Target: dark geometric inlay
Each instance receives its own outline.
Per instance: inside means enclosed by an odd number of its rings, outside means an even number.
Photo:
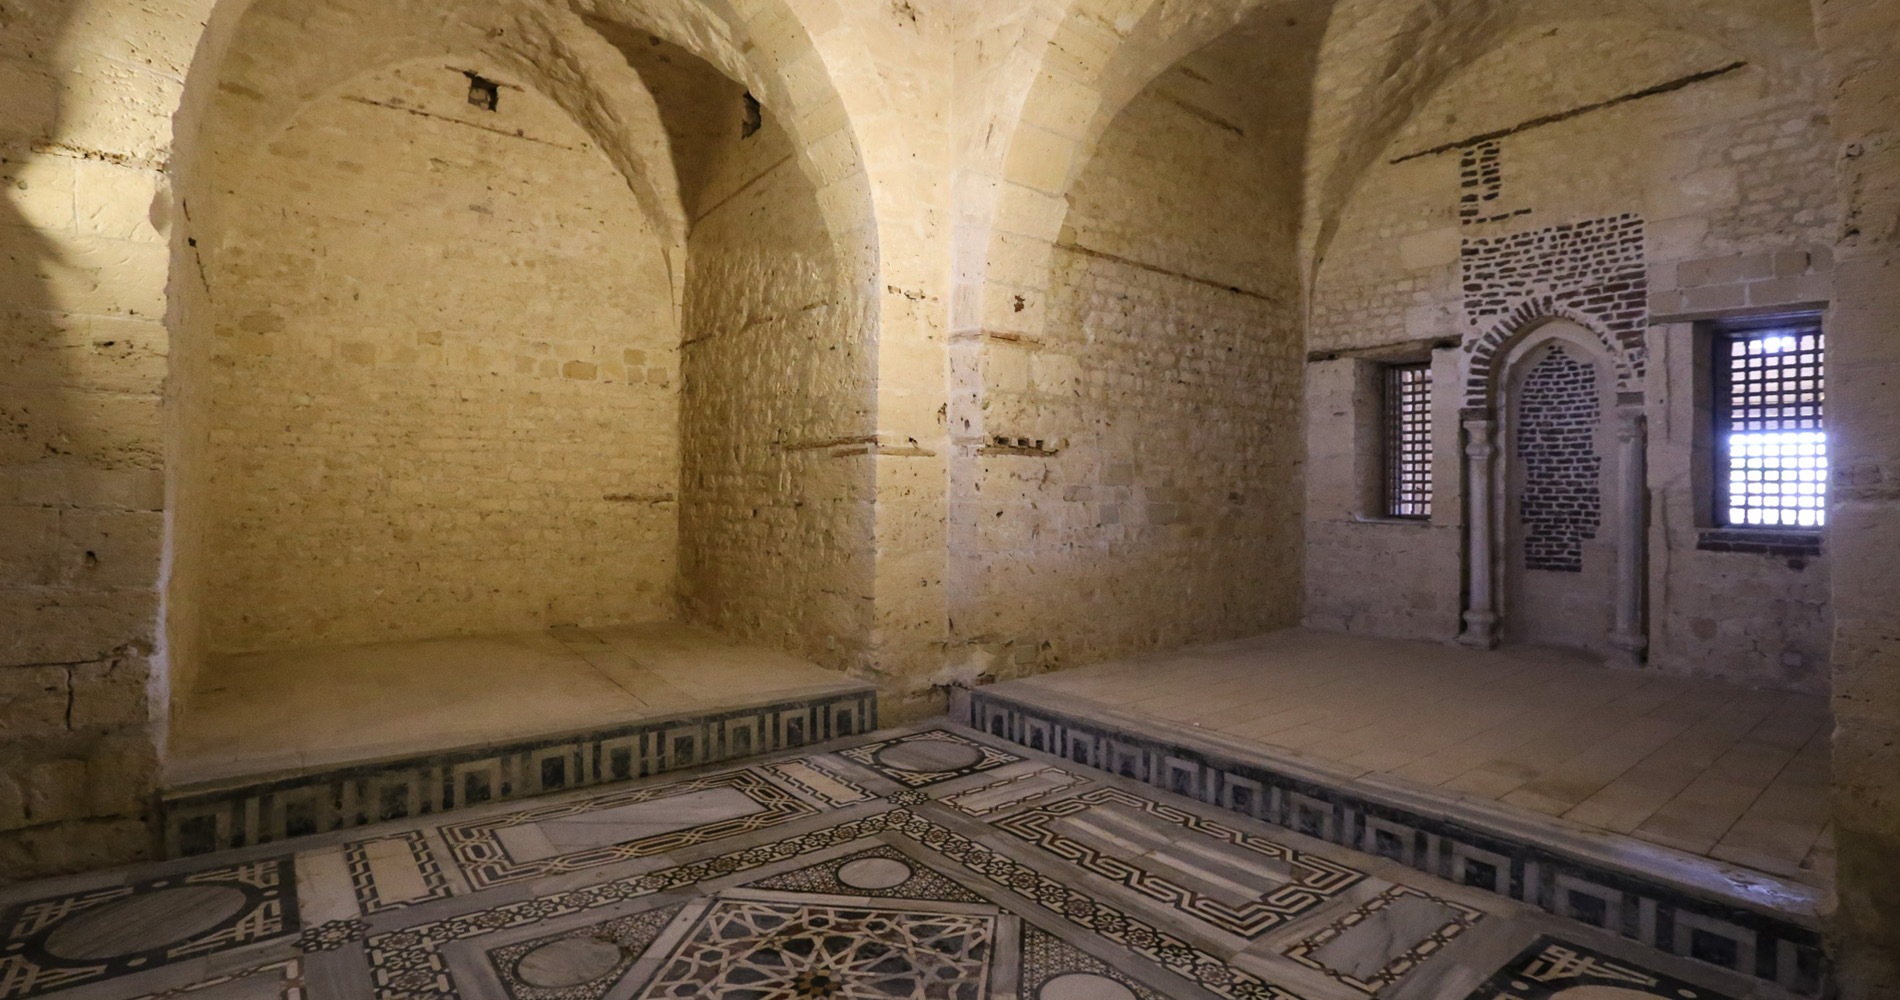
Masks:
[[[515,1000],[601,1000],[681,910],[683,905],[673,905],[553,935],[549,935],[489,950],[488,957],[507,994]]]
[[[993,948],[994,918],[986,915],[924,913],[726,899],[713,903],[694,930],[661,965],[661,971],[639,996],[646,998],[730,998],[734,1000],[928,998],[978,1000],[985,994]]]
[[[451,1000],[459,994],[442,952],[450,943],[667,892],[696,888],[705,882],[797,857],[823,852],[880,834],[900,834],[922,851],[984,878],[997,889],[1026,899],[1084,932],[1099,936],[1112,947],[1124,948],[1214,994],[1234,1000],[1300,1000],[1298,995],[1231,964],[1135,913],[1093,898],[923,817],[900,809],[682,864],[450,916],[370,936],[366,948],[376,1000]]]
[[[283,857],[57,896],[14,905],[0,915],[0,998],[22,998],[111,978],[296,933],[299,927],[293,860]]]
[[[442,826],[441,830],[455,861],[477,889],[659,854],[684,847],[745,834],[819,811],[753,772],[745,770],[699,777],[691,780],[612,793],[566,803],[531,808],[480,821]],[[722,799],[744,803],[744,808],[709,811],[703,821],[614,843],[584,846],[548,856],[517,859],[506,843],[508,828],[562,821],[592,813],[722,790],[730,791]],[[668,813],[665,804],[646,811],[648,821],[664,823]]]
[[[1037,998],[1046,984],[1063,977],[1088,976],[1110,979],[1120,984],[1139,1000],[1167,1000],[1163,997],[1077,947],[1025,923],[1022,938],[1021,974],[1019,996],[1026,998]],[[1096,990],[1100,993],[1112,992],[1107,990]]]
[[[1286,951],[1287,957],[1366,993],[1375,993],[1398,980],[1428,960],[1483,917],[1482,911],[1405,886],[1394,886],[1344,914]]]
[[[993,821],[993,825],[1085,870],[1241,937],[1254,938],[1303,914],[1365,879],[1364,873],[1160,803],[1109,787]],[[1141,833],[1111,806],[1153,817],[1208,839],[1210,849],[1222,844],[1237,849],[1218,861],[1188,849],[1166,857],[1154,853],[1138,859],[1149,867],[1126,858],[1124,852],[1099,846],[1110,837],[1124,844]],[[1260,885],[1262,893],[1239,903],[1217,898],[1182,883],[1190,868],[1222,867],[1235,876],[1226,881]],[[1093,837],[1098,843],[1085,842],[1078,831],[1098,826],[1107,836]]]
[[[996,768],[1023,759],[1017,756],[971,740],[947,730],[929,730],[923,732],[871,743],[838,751],[841,756],[912,788],[933,784]]]
[[[1478,1000],[1550,1000],[1567,990],[1597,986],[1607,997],[1617,990],[1675,1000],[1730,1000],[1725,995],[1547,935],[1538,939],[1465,999]]]
[[[915,862],[894,848],[879,846],[824,863],[748,883],[748,888],[835,895],[909,899],[966,903],[982,903],[983,899],[955,882]],[[838,875],[840,869],[857,862],[875,859],[888,860],[908,865],[912,875],[901,883],[885,888],[871,888],[843,882]]]
[[[360,910],[365,915],[450,896],[450,888],[440,863],[430,848],[422,831],[411,829],[373,840],[353,841],[344,844],[345,860]],[[392,843],[399,842],[405,850],[416,871],[422,890],[420,894],[400,899],[385,899],[376,882],[371,855],[372,845]]]

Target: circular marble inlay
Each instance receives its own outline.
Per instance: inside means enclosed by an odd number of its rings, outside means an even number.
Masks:
[[[98,961],[160,949],[211,930],[238,914],[248,902],[245,893],[231,886],[186,885],[136,895],[89,909],[61,924],[45,939],[44,950],[57,958],[81,961]]]
[[[891,745],[877,752],[877,760],[884,765],[901,770],[920,772],[950,771],[974,765],[982,758],[977,748],[966,744],[931,740],[914,740]]]
[[[1046,982],[1038,991],[1037,1000],[1135,1000],[1135,994],[1123,984],[1107,977],[1085,973],[1073,973],[1056,977]]]
[[[620,947],[612,942],[590,937],[572,937],[555,940],[526,953],[517,961],[515,972],[522,981],[534,987],[552,989],[571,987],[597,979],[611,972],[624,956]]]
[[[840,867],[837,873],[838,880],[848,886],[864,889],[888,889],[900,885],[911,878],[913,873],[909,866],[895,859],[874,857],[855,860]]]

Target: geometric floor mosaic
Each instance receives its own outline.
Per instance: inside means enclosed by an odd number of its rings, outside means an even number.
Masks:
[[[801,747],[795,753],[541,799],[360,827],[300,842],[294,855],[260,848],[0,891],[0,1000],[70,995],[75,1000],[682,1000],[1007,1000],[1436,1000],[1787,1000],[1772,987],[1557,919],[1519,903],[1020,747],[1006,749],[972,730],[938,724]]]

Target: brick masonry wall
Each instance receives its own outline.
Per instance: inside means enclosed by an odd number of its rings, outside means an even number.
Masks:
[[[1580,573],[1583,568],[1583,541],[1595,538],[1601,523],[1601,457],[1597,454],[1595,441],[1601,417],[1597,370],[1588,360],[1578,361],[1564,346],[1554,345],[1526,372],[1517,392],[1513,453],[1521,468],[1518,514],[1522,535],[1523,568],[1542,571]]]
[[[1590,219],[1496,237],[1471,237],[1461,240],[1460,261],[1466,323],[1488,330],[1481,337],[1466,340],[1470,358],[1464,390],[1468,406],[1485,406],[1498,349],[1535,319],[1558,316],[1580,321],[1606,339],[1606,351],[1625,366],[1632,380],[1643,373],[1648,299],[1644,228],[1641,217],[1628,213],[1617,217]]]
[[[661,618],[673,614],[678,486],[678,339],[663,247],[618,173],[559,108],[535,92],[505,85],[494,112],[469,105],[467,77],[433,59],[374,73],[307,107],[250,160],[227,166],[224,233],[215,235],[207,282],[217,307],[211,378],[207,502],[219,512],[208,536],[207,639],[212,653]]]

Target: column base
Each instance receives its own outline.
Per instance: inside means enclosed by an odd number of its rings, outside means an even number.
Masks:
[[[1470,648],[1491,651],[1499,646],[1497,631],[1498,616],[1490,613],[1468,612],[1463,616],[1464,630],[1456,639],[1459,644]]]
[[[1612,631],[1608,637],[1609,643],[1617,652],[1614,658],[1621,665],[1633,666],[1640,665],[1646,661],[1647,645],[1647,638],[1645,634],[1620,631]]]

